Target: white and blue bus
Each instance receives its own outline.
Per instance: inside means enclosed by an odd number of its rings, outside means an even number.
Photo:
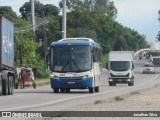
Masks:
[[[50,55],[51,53],[50,67],[51,75],[50,79],[51,83],[51,87],[55,93],[61,92],[65,92],[69,93],[71,88],[72,89],[89,89],[89,93],[99,92],[99,88],[101,79],[101,72],[102,68],[101,57],[101,49],[100,45],[89,38],[68,38],[57,41],[51,44]]]

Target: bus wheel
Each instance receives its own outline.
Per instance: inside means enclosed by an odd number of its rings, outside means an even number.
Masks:
[[[57,89],[56,87],[54,90],[54,93],[58,93],[59,91],[58,87]]]
[[[66,91],[64,90],[66,89],[62,88],[60,89],[61,93],[64,93]]]
[[[94,93],[94,87],[90,87],[89,89],[89,93]]]
[[[96,87],[95,88],[95,92],[99,92],[99,86],[98,86]]]
[[[66,92],[69,93],[70,93],[70,89],[66,89]]]

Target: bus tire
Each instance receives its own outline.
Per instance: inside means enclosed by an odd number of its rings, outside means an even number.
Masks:
[[[99,92],[99,86],[98,86],[96,87],[95,88],[95,92]]]
[[[89,89],[89,93],[94,93],[94,87],[90,87]]]
[[[58,93],[59,91],[58,87],[57,89],[56,87],[54,90],[54,93]]]
[[[64,87],[63,89],[62,87],[60,90],[61,93],[64,93],[65,91]]]
[[[66,91],[68,93],[70,93],[70,89],[67,88]]]

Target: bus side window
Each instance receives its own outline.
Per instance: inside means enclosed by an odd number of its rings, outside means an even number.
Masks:
[[[97,61],[96,54],[96,50],[97,49],[93,48],[93,62],[96,62]]]
[[[95,48],[93,48],[93,61],[96,62],[100,62],[101,60],[101,53],[99,49]]]

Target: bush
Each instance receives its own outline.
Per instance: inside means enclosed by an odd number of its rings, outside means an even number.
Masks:
[[[45,70],[44,68],[36,68],[35,73],[35,78],[49,78],[50,74],[50,72]]]
[[[102,54],[102,67],[105,68],[106,68],[106,64],[108,61],[108,54]]]

